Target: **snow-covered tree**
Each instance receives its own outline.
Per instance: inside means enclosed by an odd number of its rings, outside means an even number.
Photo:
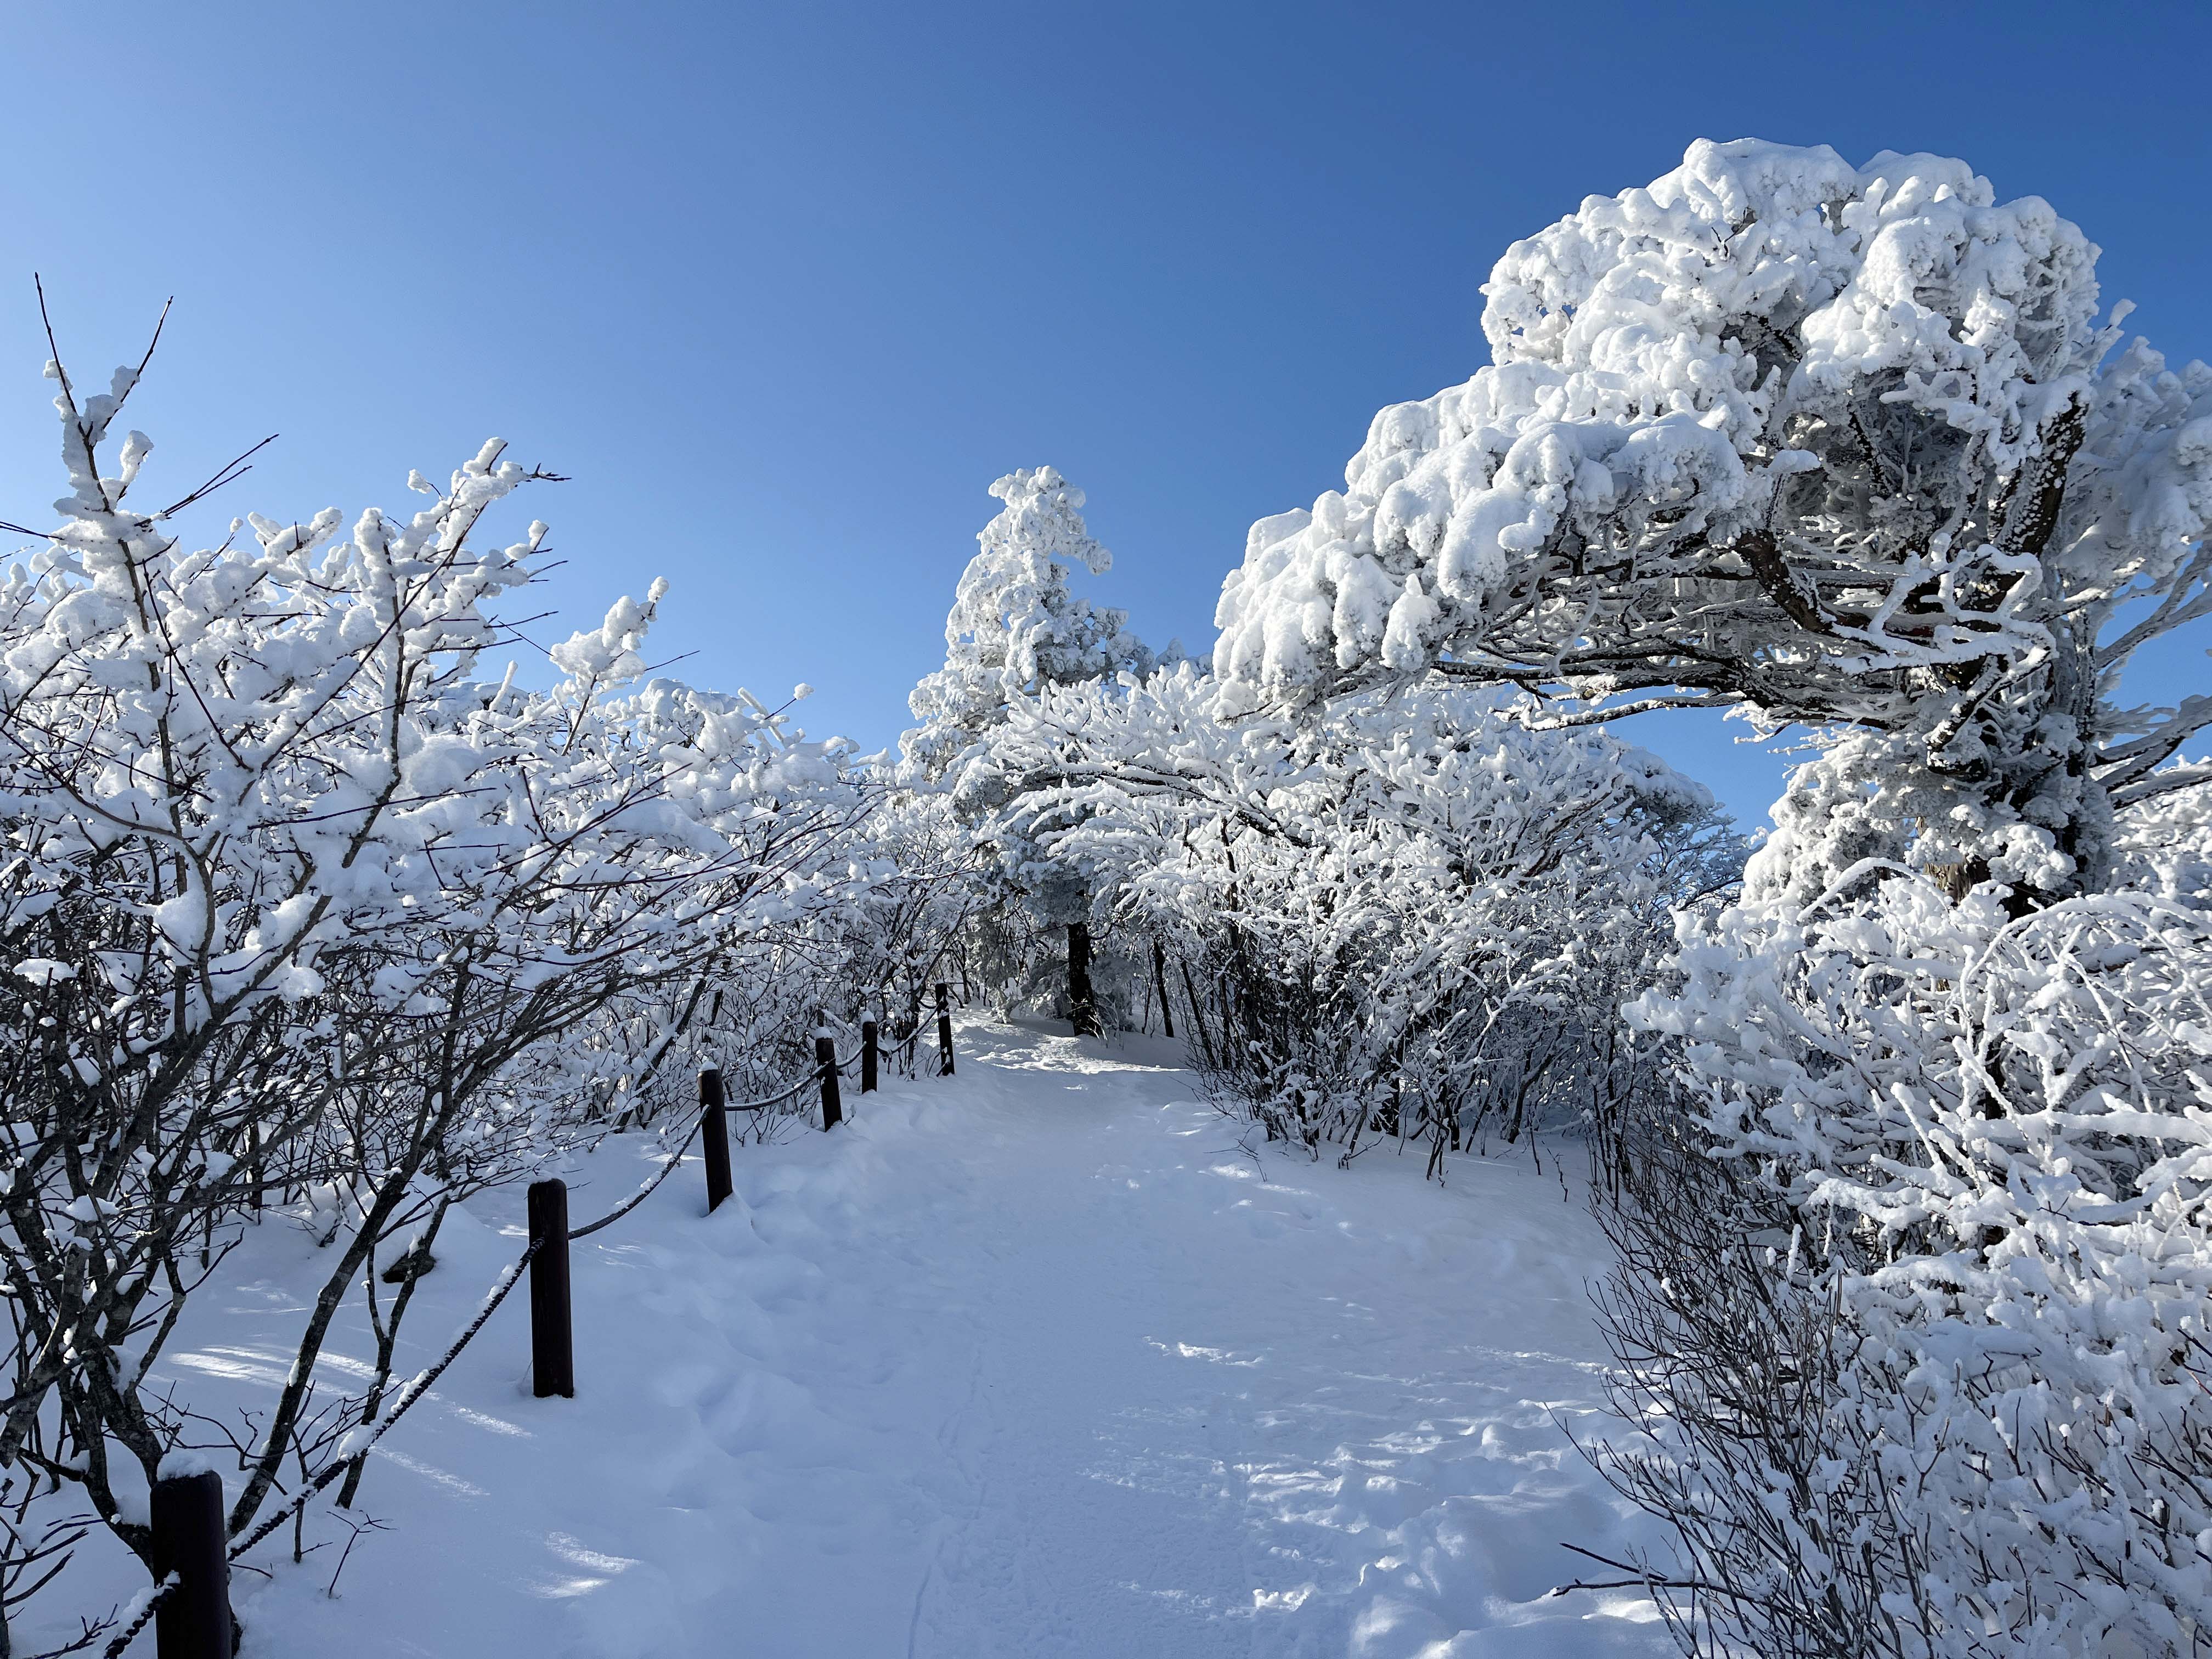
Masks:
[[[1370,1125],[1431,1145],[1431,1162],[1492,1127],[1507,1136],[1601,1113],[1647,1075],[1650,1045],[1624,1042],[1613,1009],[1648,980],[1669,938],[1668,911],[1741,861],[1705,792],[1653,757],[1599,732],[1536,732],[1500,700],[1448,685],[1339,702],[1317,718],[1218,720],[1219,685],[1187,664],[1145,679],[1060,687],[1018,702],[962,782],[973,808],[995,810],[994,835],[1084,878],[1102,920],[1163,940],[1177,962],[1193,1049],[1224,1103],[1316,1153],[1326,1140],[1355,1152]],[[1154,990],[1164,1010],[1174,1000],[1163,962],[1154,961]]]
[[[977,537],[981,547],[961,577],[945,627],[946,659],[944,667],[921,679],[910,696],[910,708],[923,724],[904,738],[904,752],[933,777],[943,776],[968,747],[1000,718],[1008,700],[1043,689],[1150,667],[1152,655],[1127,629],[1127,611],[1096,606],[1069,586],[1074,565],[1101,575],[1111,566],[1111,554],[1089,534],[1081,514],[1085,494],[1048,466],[1017,471],[994,482],[988,493],[1006,505]]]
[[[1340,492],[1253,526],[1244,564],[1224,586],[1216,671],[1255,697],[1299,699],[1425,669],[1595,699],[1642,692],[1639,706],[1741,706],[1768,720],[1852,726],[1882,786],[1832,825],[1835,855],[1801,846],[1807,891],[1876,845],[1966,886],[1991,875],[2027,896],[2075,893],[2103,879],[2112,807],[2195,776],[2155,769],[2212,716],[2212,696],[2158,710],[2116,704],[2115,677],[2142,644],[2212,610],[2212,560],[2202,536],[2212,495],[2212,370],[2172,371],[2142,342],[2122,346],[2123,305],[2099,324],[2094,246],[2037,198],[1997,204],[1990,184],[1955,160],[1886,154],[1856,169],[1832,152],[1742,141],[1692,145],[1681,167],[1646,187],[1600,198],[1505,252],[1484,291],[1492,362],[1463,386],[1380,412]]]
[[[1080,512],[1085,495],[1050,467],[1019,470],[993,483],[989,493],[1006,506],[977,537],[981,547],[963,574],[946,625],[946,665],[921,681],[910,698],[911,711],[923,722],[902,739],[907,760],[930,780],[944,780],[1003,720],[1008,702],[1056,686],[1092,682],[1152,667],[1154,654],[1127,630],[1127,611],[1095,606],[1069,587],[1074,564],[1098,575],[1110,568],[1111,555],[1089,534]],[[1086,892],[1067,871],[1048,869],[1016,848],[1012,860],[1027,868],[1032,879],[1018,884],[999,908],[1004,921],[1017,915],[1065,933],[1067,1016],[1078,1034],[1097,1034],[1101,1025],[1090,969],[1092,951]],[[1018,924],[1001,930],[1015,945],[1031,928]],[[1001,951],[1008,969],[1028,951]]]
[[[1218,687],[1189,664],[1140,679],[1130,673],[1043,689],[1036,696],[1016,699],[956,780],[955,808],[996,854],[1002,881],[1023,900],[1000,907],[991,954],[997,971],[1010,974],[1014,1000],[1036,981],[1019,938],[1027,915],[1038,913],[1067,926],[1071,971],[1079,948],[1085,968],[1081,1001],[1069,985],[1070,1018],[1087,1002],[1085,1030],[1134,1018],[1134,1002],[1151,996],[1170,1034],[1175,1027],[1164,961],[1155,954],[1147,987],[1142,968],[1097,950],[1120,925],[1139,920],[1126,901],[1144,871],[1179,856],[1179,841],[1201,805],[1238,819],[1282,780],[1285,763],[1279,730],[1255,728],[1241,738],[1212,717]],[[1140,824],[1129,810],[1142,799],[1162,814]],[[1075,835],[1095,811],[1106,815],[1097,835]]]
[[[1506,252],[1485,292],[1493,362],[1464,386],[1380,414],[1340,494],[1259,526],[1222,599],[1217,667],[1248,705],[1303,702],[1424,672],[1610,702],[1553,715],[1563,725],[1657,708],[1727,706],[1819,734],[1733,907],[1683,921],[1672,981],[1637,1004],[1637,1024],[1680,1043],[1689,1110],[1654,1127],[1646,1150],[1678,1183],[1644,1186],[1613,1327],[1662,1451],[1628,1486],[1675,1516],[1686,1546],[1686,1650],[1945,1655],[2205,1652],[2211,1624],[2211,1273],[2203,1000],[2212,983],[2201,856],[2208,769],[2173,759],[2212,719],[2212,696],[2151,709],[2123,706],[2118,678],[2144,644],[2212,612],[2212,369],[2174,370],[2098,309],[2094,246],[2035,198],[2004,204],[1961,161],[1887,153],[1856,169],[1831,152],[1743,142],[1693,146],[1676,172],[1580,210]],[[1701,1202],[1721,1218],[1702,1233],[1679,1218]]]

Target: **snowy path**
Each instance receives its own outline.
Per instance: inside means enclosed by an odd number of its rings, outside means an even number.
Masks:
[[[251,1659],[282,1655],[952,1659],[1359,1655],[1364,1659],[1653,1654],[1666,1650],[1635,1596],[1537,1598],[1577,1569],[1558,1540],[1620,1548],[1624,1522],[1550,1416],[1589,1425],[1596,1350],[1583,1284],[1602,1264],[1602,1239],[1548,1166],[1461,1160],[1441,1190],[1383,1151],[1349,1171],[1238,1150],[1232,1125],[1193,1101],[1187,1076],[1097,1045],[979,1026],[964,1031],[961,1075],[861,1098],[848,1129],[738,1153],[738,1202],[702,1220],[693,1170],[575,1255],[579,1399],[532,1400],[520,1298],[398,1432],[364,1491],[365,1508],[397,1528],[362,1540],[330,1599],[335,1547],[239,1585]],[[313,1251],[272,1229],[266,1267],[169,1366],[229,1379],[249,1404],[276,1373],[253,1322],[295,1302]],[[519,1237],[519,1194],[501,1194],[445,1244],[414,1334],[438,1340]],[[631,1180],[628,1147],[572,1176],[575,1213],[594,1214]]]

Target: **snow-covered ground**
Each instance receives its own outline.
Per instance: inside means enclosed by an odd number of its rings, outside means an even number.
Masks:
[[[1026,1030],[969,1025],[958,1076],[848,1097],[848,1125],[737,1152],[738,1200],[707,1218],[695,1161],[630,1218],[574,1249],[578,1398],[535,1401],[528,1389],[526,1302],[519,1293],[379,1452],[358,1506],[392,1528],[362,1537],[329,1596],[337,1541],[294,1567],[272,1539],[237,1585],[249,1656],[655,1659],[1256,1656],[1388,1659],[1651,1654],[1669,1650],[1636,1595],[1544,1595],[1583,1567],[1559,1540],[1615,1553],[1638,1534],[1562,1435],[1602,1425],[1585,1281],[1603,1268],[1605,1242],[1551,1161],[1455,1159],[1442,1188],[1382,1148],[1347,1170],[1239,1146],[1237,1127],[1199,1103],[1165,1045],[1079,1043]],[[313,1244],[294,1227],[262,1228],[167,1360],[198,1398],[263,1402],[282,1379],[281,1331],[316,1275]],[[520,1193],[492,1196],[448,1227],[410,1327],[419,1365],[520,1245]],[[649,1147],[611,1146],[570,1172],[573,1216],[595,1216],[632,1187]],[[71,1576],[104,1606],[137,1586],[122,1562],[93,1562]],[[334,1346],[333,1382],[369,1348],[357,1330]],[[343,1539],[320,1504],[309,1538]]]

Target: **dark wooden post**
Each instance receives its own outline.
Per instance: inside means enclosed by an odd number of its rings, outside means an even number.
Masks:
[[[153,1571],[161,1578],[176,1572],[179,1583],[164,1598],[155,1614],[157,1659],[232,1659],[237,1640],[228,1596],[228,1538],[220,1474],[210,1469],[156,1480],[151,1488],[149,1510]]]
[[[815,1055],[820,1075],[823,1128],[828,1131],[842,1121],[842,1108],[833,1037],[824,1032],[816,1037]]]
[[[876,1091],[878,1087],[879,1049],[879,1028],[876,1020],[863,1021],[861,1027],[862,1040],[860,1086],[862,1093]]]
[[[939,981],[935,987],[938,1033],[941,1060],[940,1075],[951,1076],[955,1072],[952,1029],[949,1002],[949,985]]]
[[[1069,1017],[1073,1035],[1078,1036],[1103,1035],[1090,973],[1091,943],[1087,922],[1079,921],[1067,924],[1069,988]]]
[[[527,1191],[528,1237],[536,1248],[530,1267],[533,1393],[536,1397],[574,1396],[570,1297],[567,1195],[565,1183],[556,1178],[532,1183]]]
[[[699,1073],[699,1094],[702,1109],[702,1136],[709,1214],[732,1194],[729,1133],[721,1074],[716,1067],[707,1067]]]

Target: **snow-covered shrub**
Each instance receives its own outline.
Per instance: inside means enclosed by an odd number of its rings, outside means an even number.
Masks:
[[[2211,1253],[2205,1245],[2212,1173],[2212,899],[2160,840],[2139,848],[2124,823],[2120,843],[2136,878],[2014,916],[1988,886],[1958,901],[1929,878],[1863,865],[1802,899],[1787,834],[1753,858],[1743,901],[1717,919],[1685,925],[1678,989],[1640,1004],[1638,1019],[1686,1042],[1686,1063],[1707,1091],[1698,1123],[1715,1157],[1758,1170],[1804,1229],[1778,1299],[1833,1304],[1851,1333],[1836,1419],[1898,1505],[1894,1526],[1915,1568],[1890,1587],[1898,1652],[2192,1652],[2212,1619]]]
[[[914,1076],[931,1061],[917,1040],[933,1026],[933,988],[939,983],[964,984],[969,938],[994,896],[987,858],[942,790],[903,787],[894,768],[868,779],[869,814],[866,833],[839,870],[834,900],[802,924],[779,929],[771,945],[775,962],[750,966],[730,988],[733,996],[750,996],[757,1008],[771,996],[788,999],[799,988],[810,995],[815,1018],[839,1032],[841,1053],[858,1041],[860,1021],[877,1019],[886,1065]],[[756,1016],[763,1030],[793,1029],[776,1018]],[[764,1091],[769,1079],[754,1079]]]
[[[1614,1488],[1674,1529],[1680,1571],[1644,1562],[1616,1562],[1649,1588],[1680,1649],[1705,1659],[1754,1654],[1784,1659],[1865,1659],[1925,1651],[1911,1645],[1923,1563],[1912,1523],[1912,1487],[1893,1486],[1858,1385],[1869,1338],[1844,1316],[1832,1286],[1804,1272],[1803,1225],[1787,1200],[1735,1161],[1714,1157],[1709,1139],[1682,1114],[1644,1109],[1626,1113],[1600,1215],[1620,1254],[1598,1296],[1601,1329],[1615,1362],[1607,1389],[1618,1416],[1638,1431],[1583,1449]]]
[[[2212,1251],[2203,1202],[2205,766],[2167,763],[2212,720],[2212,696],[2136,709],[2114,693],[2140,647],[2212,611],[2212,368],[2173,370],[2099,309],[2094,246],[2039,199],[2004,203],[1960,161],[1886,153],[1868,164],[1749,141],[1694,145],[1674,173],[1582,209],[1506,252],[1485,291],[1493,362],[1464,386],[1379,414],[1340,493],[1257,526],[1223,597],[1215,663],[1240,708],[1299,703],[1427,672],[1611,702],[1557,715],[1562,725],[1671,706],[1738,706],[1761,725],[1814,727],[1826,752],[1798,774],[1737,904],[1682,923],[1678,979],[1638,1003],[1637,1023],[1680,1044],[1689,1115],[1651,1127],[1691,1173],[1624,1212],[1653,1263],[1719,1252],[1698,1269],[1625,1284],[1624,1351],[1658,1343],[1637,1381],[1680,1481],[1640,1490],[1684,1522],[1689,1582],[1708,1586],[1683,1640],[1765,1652],[2159,1653],[2208,1650],[2203,1299]],[[1822,1384],[1781,1448],[1767,1395],[1711,1387],[1796,1351]],[[1693,1249],[1664,1211],[1701,1188],[1757,1194]],[[1692,1317],[1682,1285],[1723,1279],[1739,1319]],[[1821,1634],[1798,1598],[1831,1595],[1852,1611]]]
[[[1636,1068],[1612,1011],[1644,983],[1670,936],[1668,913],[1703,882],[1727,879],[1729,848],[1707,793],[1650,756],[1597,732],[1531,732],[1512,708],[1447,686],[1344,701],[1306,719],[1219,721],[1218,684],[1188,665],[1150,677],[1058,688],[1017,703],[959,787],[974,808],[995,808],[998,838],[1084,880],[1104,926],[1161,943],[1150,977],[1162,1007],[1173,1005],[1164,959],[1176,958],[1192,1049],[1222,1094],[1278,1135],[1317,1150],[1325,1139],[1354,1148],[1368,1127],[1432,1140],[1437,1155],[1493,1125],[1510,1139],[1526,1127],[1606,1109]]]
[[[13,1389],[0,1424],[0,1460],[78,1493],[133,1551],[148,1553],[143,1492],[167,1452],[208,1426],[145,1380],[189,1297],[252,1218],[293,1206],[331,1252],[324,1288],[300,1320],[296,1359],[276,1406],[241,1445],[234,1530],[264,1505],[287,1458],[377,1409],[405,1292],[379,1318],[385,1368],[362,1398],[317,1404],[313,1364],[337,1307],[390,1254],[425,1246],[451,1204],[608,1125],[613,1102],[661,1073],[674,1006],[780,927],[817,915],[848,878],[841,845],[870,808],[840,744],[808,744],[758,705],[658,683],[628,695],[660,586],[554,650],[565,678],[543,693],[477,682],[483,653],[515,641],[494,607],[530,579],[544,526],[505,546],[482,542],[481,520],[528,477],[489,444],[404,520],[368,510],[344,537],[335,510],[301,525],[253,518],[198,552],[130,499],[149,442],[107,440],[136,373],[82,400],[56,364],[69,494],[46,546],[0,580],[0,933],[9,994],[0,1005],[7,1131],[0,1221]]]
[[[1075,1002],[1069,975],[1079,944],[1085,953],[1091,1011],[1108,1028],[1133,1029],[1156,1014],[1170,1030],[1164,963],[1154,963],[1148,947],[1162,937],[1125,898],[1134,874],[1172,854],[1176,843],[1168,830],[1145,835],[1123,817],[1097,825],[1093,835],[1070,836],[1102,803],[1109,812],[1135,797],[1150,797],[1170,813],[1194,790],[1225,800],[1216,773],[1234,737],[1212,721],[1210,683],[1186,665],[1141,681],[1128,674],[1044,688],[1038,696],[1015,699],[949,781],[953,811],[990,855],[991,899],[975,919],[975,964],[989,991],[1003,1006],[1072,1017]],[[1177,746],[1178,763],[1163,771],[1152,745],[1164,739]],[[1113,838],[1111,855],[1101,858],[1099,835]],[[1063,931],[1069,944],[1065,954],[1054,947]],[[1256,749],[1263,769],[1275,763]]]

